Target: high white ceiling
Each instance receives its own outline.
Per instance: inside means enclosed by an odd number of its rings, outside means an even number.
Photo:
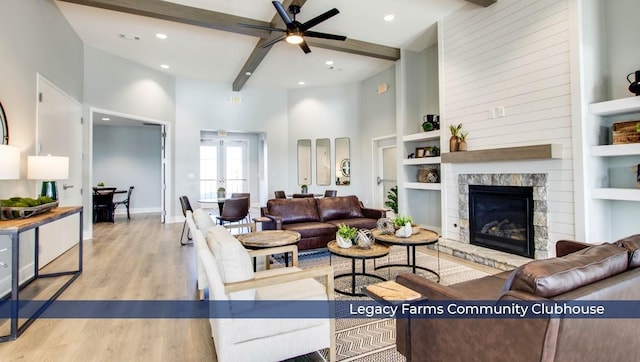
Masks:
[[[90,7],[57,1],[57,5],[73,28],[86,44],[143,65],[175,76],[229,83],[229,88],[260,38]],[[435,22],[451,12],[469,3],[463,0],[307,0],[296,20],[303,22],[335,7],[340,11],[338,15],[316,26],[311,30],[347,36],[352,39],[418,51],[435,42]],[[280,41],[274,46],[247,82],[247,87],[267,87],[290,88],[302,87],[299,82],[305,82],[304,87],[323,86],[360,81],[392,65],[391,61],[334,51],[311,46],[312,52],[305,55],[299,47]],[[173,0],[174,3],[270,22],[276,13],[270,0]],[[382,18],[388,14],[395,14],[395,21],[385,22]],[[165,40],[157,39],[155,33],[164,33],[169,37]],[[129,40],[119,35],[137,36],[140,40]],[[332,68],[324,63],[329,60],[334,62]],[[160,69],[161,64],[170,65],[169,69]]]

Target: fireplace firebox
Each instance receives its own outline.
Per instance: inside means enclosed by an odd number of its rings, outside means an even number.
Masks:
[[[503,186],[469,185],[469,240],[471,244],[485,247],[534,259],[533,193],[533,187]]]

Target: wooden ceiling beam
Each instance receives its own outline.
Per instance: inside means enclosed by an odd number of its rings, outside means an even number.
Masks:
[[[268,27],[270,24],[266,22],[248,18],[197,8],[159,0],[60,0],[60,1],[137,15],[180,23],[203,27],[250,36],[265,38],[269,36],[271,32],[264,30],[238,26],[239,23]]]
[[[261,38],[242,68],[233,83],[233,91],[239,91],[250,77],[247,72],[252,74],[272,47],[262,48],[262,44],[283,33],[238,26],[239,23],[267,27],[285,27],[277,13],[270,23],[253,19],[187,6],[159,0],[58,0],[65,2],[115,11],[186,24]],[[307,43],[311,46],[370,57],[394,61],[400,59],[400,49],[348,38],[345,42],[315,38],[306,38]],[[298,5],[302,6],[306,0],[284,0],[285,9],[293,2]],[[466,0],[474,2],[491,1],[493,0]]]

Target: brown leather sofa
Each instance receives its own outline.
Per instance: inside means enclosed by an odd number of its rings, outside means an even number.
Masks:
[[[398,351],[413,361],[637,361],[640,349],[637,342],[640,338],[640,330],[637,319],[575,318],[541,318],[470,319],[400,318],[396,320]],[[640,305],[640,235],[635,235],[611,244],[593,245],[572,241],[559,241],[556,246],[557,258],[532,261],[510,272],[502,273],[448,286],[444,286],[412,274],[402,274],[397,277],[397,282],[417,291],[430,300],[459,301],[465,300],[500,301],[587,301],[638,300]]]
[[[376,227],[377,219],[385,217],[386,211],[379,209],[364,208],[356,196],[341,196],[343,197],[308,198],[274,199],[268,200],[266,207],[261,207],[261,215],[270,219],[270,221],[261,223],[263,230],[291,230],[301,233],[301,239],[298,244],[299,250],[322,248],[326,246],[329,241],[334,240],[338,224],[345,224],[353,227],[370,229]]]

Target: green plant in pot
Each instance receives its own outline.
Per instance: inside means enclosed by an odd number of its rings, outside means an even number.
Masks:
[[[449,146],[450,152],[455,152],[459,150],[459,144],[460,140],[459,135],[462,128],[462,124],[454,125],[456,124],[451,124],[449,127],[451,134],[451,136],[449,142]]]
[[[355,227],[351,227],[345,224],[339,224],[338,229],[336,233],[336,241],[339,247],[344,248],[349,248],[353,245],[355,245],[355,239],[357,234],[357,230]]]
[[[385,206],[391,208],[395,215],[396,214],[398,213],[398,187],[399,186],[395,185],[388,191],[387,196],[387,201],[385,201]]]
[[[217,196],[220,200],[221,199],[225,198],[225,194],[226,190],[224,187],[219,187],[217,190]]]
[[[401,237],[409,237],[413,233],[412,224],[412,219],[410,216],[406,216],[398,215],[394,220],[394,226],[397,230],[396,231],[396,236]]]

